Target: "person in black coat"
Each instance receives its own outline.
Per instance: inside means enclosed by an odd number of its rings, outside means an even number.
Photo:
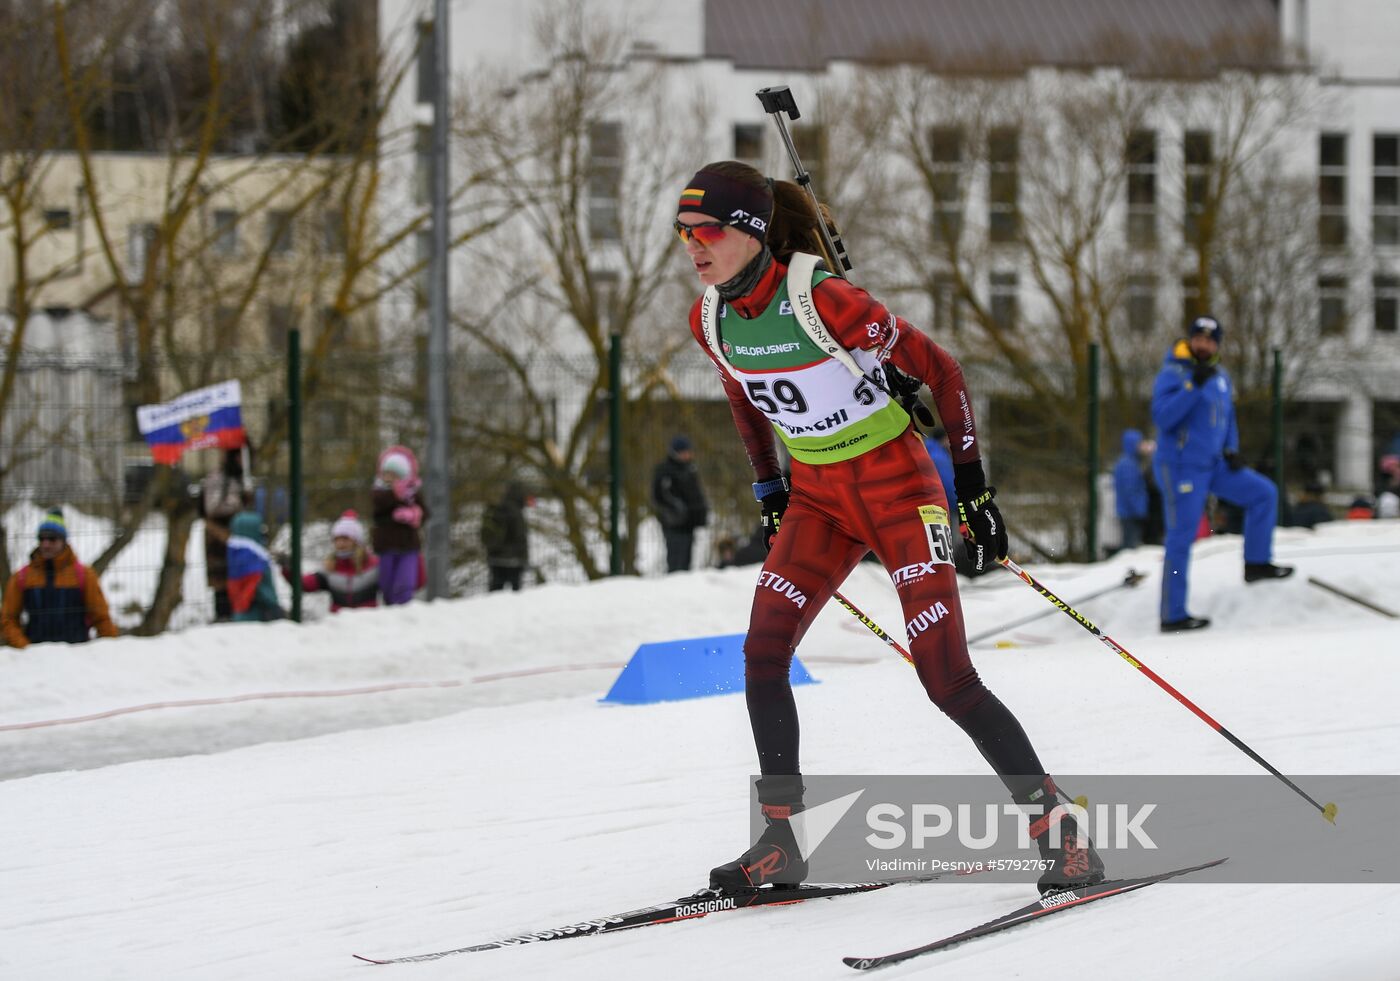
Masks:
[[[486,551],[489,574],[489,591],[497,591],[509,586],[517,592],[522,588],[522,576],[529,563],[528,548],[528,532],[523,510],[529,502],[524,486],[519,481],[511,481],[507,485],[500,501],[486,510],[483,518],[481,538]]]
[[[681,434],[672,439],[668,456],[655,467],[652,489],[652,503],[663,531],[667,552],[667,572],[690,570],[695,529],[704,526],[708,519],[708,506],[693,459],[693,449],[690,440]]]

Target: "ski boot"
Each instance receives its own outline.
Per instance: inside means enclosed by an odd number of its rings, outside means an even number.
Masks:
[[[1041,895],[1104,881],[1105,876],[1104,865],[1087,834],[1078,827],[1076,820],[1059,800],[1053,779],[1047,775],[1040,783],[1024,794],[1015,795],[1016,803],[1033,808],[1029,834],[1038,846],[1042,859],[1052,864],[1037,881]]]
[[[807,875],[808,865],[797,843],[790,820],[793,815],[803,810],[803,789],[800,776],[761,776],[758,781],[758,797],[767,826],[754,844],[735,860],[712,869],[710,875],[710,888],[727,892],[751,890],[765,884],[794,885],[801,883]]]
[[[1295,568],[1288,566],[1281,566],[1270,563],[1246,563],[1244,569],[1244,581],[1248,583],[1287,578],[1293,574]]]
[[[1189,616],[1175,621],[1163,621],[1160,628],[1162,633],[1169,633],[1191,631],[1209,627],[1211,622],[1208,618],[1200,618]]]

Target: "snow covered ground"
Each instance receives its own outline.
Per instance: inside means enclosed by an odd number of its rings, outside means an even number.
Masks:
[[[1031,898],[1026,884],[916,885],[798,907],[747,911],[606,937],[506,949],[398,968],[361,965],[349,955],[417,953],[565,923],[684,895],[747,843],[746,776],[755,764],[742,697],[730,696],[634,708],[596,703],[640,642],[744,630],[755,568],[537,589],[406,608],[345,613],[314,624],[220,625],[153,638],[0,651],[0,977],[20,979],[157,978],[573,978],[852,977],[839,958],[910,947],[991,918]],[[1356,522],[1278,533],[1277,558],[1300,566],[1292,581],[1244,587],[1238,538],[1197,545],[1191,611],[1216,619],[1211,631],[1167,638],[1155,631],[1160,550],[1145,548],[1094,566],[1027,567],[1069,601],[1121,580],[1130,566],[1151,574],[1143,584],[1085,604],[1083,612],[1287,774],[1400,774],[1400,624],[1307,584],[1310,575],[1400,611],[1400,523]],[[1076,975],[1115,978],[1400,978],[1400,885],[1177,885],[1162,886],[887,970],[889,978],[944,972],[963,980]],[[1064,616],[1053,615],[976,644],[976,664],[991,687],[1019,715],[1050,767],[1062,773],[1258,773],[1249,760]],[[821,684],[802,688],[804,769],[810,773],[983,773],[982,762],[960,731],[930,708],[907,666],[834,604],[823,613],[799,653]],[[1049,608],[1030,588],[1003,574],[963,585],[972,636]],[[861,565],[842,591],[898,637],[903,632],[893,590],[876,566]],[[1285,791],[1278,806],[1307,807]]]

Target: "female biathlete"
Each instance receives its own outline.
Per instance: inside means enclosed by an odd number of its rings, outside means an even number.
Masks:
[[[711,870],[711,886],[731,890],[802,881],[808,871],[788,819],[803,808],[798,716],[788,674],[794,650],[818,612],[868,549],[873,551],[891,576],[903,606],[912,657],[928,698],[966,732],[1016,800],[1033,814],[1029,832],[1050,864],[1040,881],[1042,892],[1102,880],[1103,866],[1091,843],[1057,799],[1056,789],[1016,717],[983,685],[969,658],[952,557],[952,529],[943,488],[906,410],[891,396],[926,383],[949,435],[963,533],[974,567],[979,573],[1007,554],[1006,532],[983,470],[971,402],[959,364],[952,356],[857,286],[812,266],[823,251],[817,213],[796,183],[769,180],[749,165],[730,161],[707,165],[686,183],[674,224],[705,292],[690,311],[690,330],[718,368],[753,470],[770,552],[758,580],[745,647],[747,705],[759,759],[758,795],[767,826],[756,843],[735,860]],[[775,432],[792,458],[791,486],[780,471]]]

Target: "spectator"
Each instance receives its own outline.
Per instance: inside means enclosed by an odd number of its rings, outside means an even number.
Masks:
[[[416,457],[408,448],[395,445],[384,450],[379,459],[377,474],[373,487],[373,549],[379,558],[379,586],[385,605],[399,605],[409,602],[425,578],[421,552],[422,542],[420,529],[429,512],[419,494],[421,484]]]
[[[1376,501],[1376,517],[1383,519],[1400,518],[1400,454],[1387,454],[1381,458],[1380,467],[1382,475]]]
[[[937,470],[940,481],[943,485],[945,495],[948,499],[948,510],[950,514],[957,514],[957,503],[952,459],[946,443],[946,432],[942,426],[935,426],[924,439],[924,445]]]
[[[1163,497],[1151,464],[1150,455],[1147,474],[1148,506],[1148,514],[1143,531],[1143,545],[1163,545],[1165,535],[1165,514]],[[1152,443],[1153,453],[1157,444]]]
[[[354,510],[346,510],[331,528],[333,552],[325,560],[322,568],[301,576],[302,589],[306,592],[329,591],[331,600],[330,610],[333,614],[343,608],[377,607],[379,581],[378,558],[368,550],[366,532]],[[283,558],[279,563],[284,577],[290,582],[294,578],[290,567]]]
[[[923,440],[925,448],[934,464],[948,502],[948,514],[957,515],[957,497],[954,482],[954,465],[946,441],[946,430],[941,426],[935,426]],[[967,577],[972,577],[975,571],[967,552],[965,543],[959,535],[953,537],[952,556],[956,572]]]
[[[207,474],[201,483],[198,504],[199,513],[204,520],[204,547],[206,566],[206,581],[214,596],[215,622],[228,621],[232,613],[227,589],[228,571],[227,547],[231,518],[243,508],[245,488],[241,449],[226,450],[221,470]]]
[[[270,557],[265,547],[262,516],[252,510],[242,510],[232,517],[228,542],[228,593],[234,622],[278,620],[286,616],[278,602],[271,572]]]
[[[67,530],[62,510],[55,508],[48,511],[38,527],[38,546],[31,554],[29,564],[12,575],[5,589],[0,614],[0,628],[7,644],[21,649],[32,643],[53,642],[82,643],[90,639],[90,630],[95,629],[100,637],[116,637],[119,631],[110,618],[107,604],[96,574],[78,561],[67,540]]]
[[[1351,503],[1346,514],[1347,520],[1372,520],[1376,518],[1376,511],[1371,500],[1363,496],[1357,496]]]
[[[1133,549],[1143,544],[1145,527],[1149,514],[1149,497],[1147,471],[1155,444],[1145,439],[1139,430],[1130,428],[1122,433],[1122,452],[1115,465],[1113,473],[1117,517],[1120,525],[1120,549]]]
[[[667,573],[691,569],[695,529],[706,525],[708,518],[708,506],[693,459],[693,448],[689,439],[681,434],[672,439],[667,457],[655,467],[653,478],[652,502],[663,531],[667,552]]]
[[[506,486],[501,500],[486,510],[481,526],[481,539],[486,552],[489,575],[489,591],[498,591],[508,586],[515,591],[522,589],[522,576],[529,563],[528,548],[528,530],[523,509],[531,502],[522,484],[511,480]]]
[[[1210,494],[1244,507],[1244,578],[1246,583],[1286,578],[1294,569],[1272,563],[1272,542],[1277,513],[1278,492],[1271,480],[1244,466],[1240,456],[1231,380],[1218,361],[1223,328],[1215,318],[1203,315],[1191,324],[1188,335],[1170,348],[1154,384],[1151,412],[1160,435],[1155,461],[1158,482],[1164,494],[1167,525],[1160,617],[1163,632],[1198,629],[1209,626],[1209,620],[1190,616],[1186,607],[1190,551]]]
[[[1335,520],[1332,512],[1323,499],[1324,490],[1321,484],[1315,480],[1311,480],[1305,486],[1291,512],[1291,526],[1313,529],[1318,524]]]

